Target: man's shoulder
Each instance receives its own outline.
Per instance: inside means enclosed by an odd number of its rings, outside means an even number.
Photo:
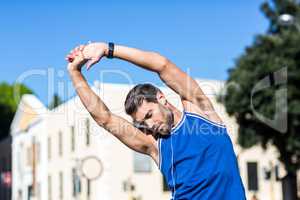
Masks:
[[[185,112],[191,113],[203,116],[205,116],[204,112],[199,108],[200,107],[196,105],[191,102],[186,100],[182,100],[182,102],[183,108]]]
[[[186,112],[199,115],[204,118],[209,120],[215,123],[222,124],[223,124],[223,122],[216,112],[213,110],[208,112],[203,110],[198,106],[189,101],[185,100],[181,100],[182,102],[183,107],[185,112]]]

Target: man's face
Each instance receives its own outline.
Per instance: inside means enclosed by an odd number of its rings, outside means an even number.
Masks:
[[[148,131],[145,132],[148,134],[152,134],[155,138],[159,135],[167,135],[170,133],[174,120],[173,114],[171,110],[164,105],[159,102],[157,103],[152,102],[148,102],[144,100],[140,107],[137,110],[132,116],[132,117],[136,123],[140,126],[144,126]]]

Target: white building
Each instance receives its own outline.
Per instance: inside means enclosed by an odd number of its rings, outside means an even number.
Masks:
[[[142,200],[165,199],[170,199],[170,194],[165,187],[163,179],[155,163],[151,161],[149,157],[138,154],[129,149],[103,129],[95,124],[81,103],[78,97],[73,98],[51,111],[47,110],[37,98],[32,95],[25,95],[22,99],[11,127],[11,134],[13,138],[13,157],[12,161],[13,183],[13,200],[27,200],[30,195],[32,199],[51,200],[70,199],[108,200],[133,199],[132,197]],[[270,178],[265,177],[267,170],[278,166],[278,172],[283,173],[281,167],[277,161],[277,152],[271,148],[265,152],[259,147],[255,147],[248,150],[241,150],[236,143],[237,126],[234,120],[226,115],[224,107],[216,102],[216,96],[223,86],[222,82],[217,81],[199,80],[198,82],[213,102],[215,108],[222,117],[228,127],[238,158],[241,173],[247,194],[248,199],[255,193],[258,199],[269,200],[282,200],[282,194],[281,183],[275,179],[273,172]],[[113,112],[131,120],[124,112],[124,102],[126,95],[132,86],[123,84],[111,84],[95,83],[93,88]],[[89,156],[95,156],[101,161],[102,173],[98,179],[90,181],[81,176],[80,192],[78,188],[78,161]],[[176,106],[182,108],[177,95],[169,89],[161,88],[171,102]]]
[[[21,100],[11,126],[11,135],[13,139],[12,144],[12,177],[13,181],[12,186],[12,200],[24,199],[28,199],[28,197],[32,191],[32,186],[33,182],[37,182],[37,186],[40,190],[40,184],[45,176],[47,175],[47,159],[44,148],[47,146],[47,141],[44,136],[46,132],[45,122],[44,118],[47,114],[47,110],[41,102],[33,95],[24,95]],[[44,194],[48,191],[41,193],[39,189],[39,194]]]
[[[11,137],[7,137],[1,140],[0,141],[0,199],[3,200],[7,200],[11,199],[11,168],[12,148],[11,141],[12,143],[12,139]]]

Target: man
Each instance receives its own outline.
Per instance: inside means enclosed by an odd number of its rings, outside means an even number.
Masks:
[[[91,43],[87,45],[82,45],[74,49],[67,57],[70,62],[68,66],[69,73],[78,94],[83,104],[97,123],[108,131],[131,149],[151,156],[162,172],[172,192],[172,199],[177,200],[181,199],[196,200],[245,200],[245,194],[232,145],[225,126],[211,104],[210,100],[206,97],[196,81],[182,71],[166,58],[154,52],[148,52],[111,43]],[[143,68],[157,73],[162,80],[180,96],[184,110],[182,112],[171,104],[160,90],[150,84],[140,84],[134,87],[128,94],[125,101],[125,111],[133,118],[133,125],[126,120],[112,113],[99,97],[90,89],[81,72],[82,66],[86,64],[88,69],[105,56],[109,58],[118,58],[132,63]]]

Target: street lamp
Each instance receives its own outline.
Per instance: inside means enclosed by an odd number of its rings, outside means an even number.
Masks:
[[[97,179],[102,175],[103,169],[102,162],[95,156],[87,156],[85,157],[80,159],[78,158],[71,159],[75,161],[75,173],[73,176],[75,177],[73,177],[75,181],[75,195],[76,199],[79,199],[79,195],[81,188],[80,186],[81,184],[80,178],[83,177],[87,179],[89,181],[93,181]],[[90,199],[90,193],[91,188],[89,188],[88,191],[88,195],[87,199]]]
[[[300,30],[300,26],[295,16],[294,16],[290,14],[284,13],[285,14],[281,14],[278,18],[278,21],[279,25],[284,26],[295,26],[299,32]]]

